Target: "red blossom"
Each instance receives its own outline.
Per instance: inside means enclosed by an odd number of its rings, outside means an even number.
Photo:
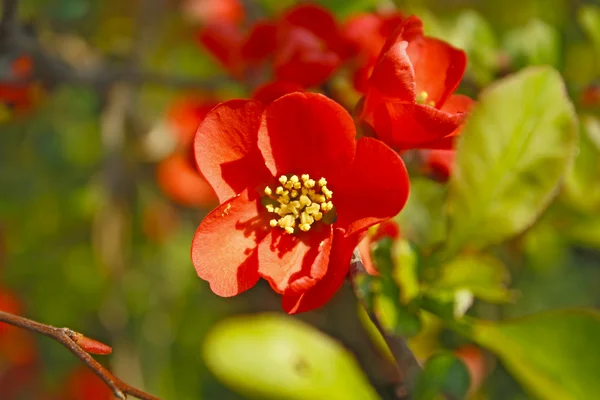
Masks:
[[[235,24],[239,23],[243,20],[245,15],[243,7],[240,0],[184,0],[182,6],[182,11],[185,17],[203,23],[214,23],[218,22]]]
[[[366,94],[357,108],[358,119],[368,127],[379,138],[397,150],[404,150],[418,148],[451,148],[452,138],[460,132],[460,127],[472,105],[472,100],[465,96],[453,94],[463,76],[466,66],[466,54],[443,41],[423,35],[423,24],[419,18],[411,15],[394,33],[387,41],[384,46],[368,83]]]
[[[367,82],[377,61],[380,53],[387,39],[400,25],[404,21],[404,17],[400,12],[384,13],[361,13],[350,17],[343,26],[343,35],[354,47],[355,55],[352,61],[354,71],[353,78],[353,83],[357,91],[365,93],[367,89]]]
[[[303,92],[304,88],[303,86],[293,82],[279,81],[275,81],[262,85],[257,88],[252,96],[253,99],[258,100],[266,104],[269,104],[283,95],[295,92]]]
[[[171,130],[175,136],[177,146],[175,152],[157,164],[156,177],[159,187],[170,199],[182,205],[194,207],[205,207],[209,208],[217,204],[217,199],[213,190],[196,168],[193,153],[193,138],[198,127],[206,115],[216,105],[215,101],[192,97],[183,97],[173,103],[167,114],[167,121]]]
[[[115,399],[111,389],[97,376],[88,368],[85,366],[79,366],[68,375],[61,398],[65,400],[78,400],[82,399],[91,400],[110,400]]]
[[[289,313],[306,311],[320,306],[329,300],[342,284],[347,273],[351,254],[364,230],[397,214],[406,202],[409,184],[407,172],[401,158],[382,142],[369,138],[355,140],[356,132],[351,116],[339,105],[323,95],[311,93],[292,93],[279,98],[269,105],[253,100],[234,100],[223,103],[212,110],[201,124],[195,139],[197,165],[219,197],[221,205],[206,216],[196,231],[192,246],[192,260],[199,277],[209,282],[212,291],[221,296],[234,296],[254,286],[260,278],[267,280],[275,292],[282,295],[283,308]]]
[[[234,77],[241,78],[250,69],[267,60],[271,62],[274,77],[278,80],[292,82],[306,87],[319,85],[326,81],[342,64],[351,54],[352,48],[345,38],[333,15],[325,9],[312,4],[303,4],[292,8],[275,21],[267,20],[258,21],[247,34],[242,33],[236,25],[219,23],[209,25],[199,32],[200,43],[225,66]]]
[[[421,150],[420,152],[423,160],[424,172],[427,174],[432,176],[433,178],[442,182],[446,182],[449,178],[451,176],[455,160],[455,151],[451,149],[447,150],[438,150]]]

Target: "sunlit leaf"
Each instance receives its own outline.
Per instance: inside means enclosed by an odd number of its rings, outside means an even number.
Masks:
[[[600,206],[600,164],[598,161],[600,157],[600,123],[597,117],[590,116],[585,116],[581,118],[581,129],[579,150],[573,168],[567,176],[565,184],[565,196],[569,203],[579,209],[593,212]]]
[[[462,49],[467,53],[469,62],[467,73],[472,75],[474,79],[478,84],[483,85],[488,83],[493,79],[495,71],[497,67],[497,55],[496,53],[498,45],[496,37],[488,21],[475,11],[470,9],[462,12],[458,15],[450,31],[448,36],[443,38],[455,46]]]
[[[468,291],[478,298],[490,302],[503,302],[511,300],[512,295],[507,288],[509,277],[509,273],[505,266],[497,259],[490,256],[479,256],[474,255],[457,257],[450,262],[443,265],[440,269],[439,274],[428,286],[428,290],[432,292],[447,292],[456,293],[460,291]]]
[[[472,332],[474,340],[496,353],[518,381],[537,398],[549,400],[570,400],[593,399],[600,391],[600,380],[597,379],[600,368],[600,345],[597,339],[600,335],[600,313],[594,310],[561,310],[547,312],[526,318],[498,323],[480,321],[475,323]]]
[[[557,29],[541,20],[535,19],[531,19],[527,25],[512,30],[507,33],[504,39],[504,47],[513,60],[513,64],[518,67],[532,65],[548,65],[557,66],[560,54],[560,36]]]
[[[446,189],[442,184],[428,179],[420,178],[411,179],[411,186],[409,196],[407,203],[401,212],[396,218],[401,228],[402,236],[422,247],[428,247],[434,244],[442,241],[445,237],[445,219],[443,213],[443,205]]]
[[[587,5],[580,8],[578,15],[578,20],[584,30],[595,45],[599,52],[600,50],[600,7],[591,5]]]
[[[333,399],[379,399],[376,393],[368,383],[353,357],[338,343],[305,324],[291,318],[273,314],[237,317],[221,322],[207,335],[204,345],[204,355],[207,365],[218,378],[241,393],[265,399],[291,399],[296,400]]]
[[[550,67],[531,67],[498,82],[483,92],[479,102],[472,113],[457,146],[457,160],[455,170],[451,179],[448,203],[449,228],[447,251],[450,256],[466,245],[478,248],[501,241],[521,231],[533,223],[556,194],[558,186],[574,154],[577,132],[577,121],[560,75]]]

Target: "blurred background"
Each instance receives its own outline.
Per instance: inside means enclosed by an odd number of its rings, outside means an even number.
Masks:
[[[232,391],[209,372],[204,360],[204,339],[212,326],[231,315],[280,312],[280,300],[263,281],[237,298],[218,298],[196,274],[189,257],[192,235],[205,214],[217,204],[213,192],[195,172],[191,143],[198,122],[213,105],[225,99],[250,96],[255,87],[234,80],[197,38],[207,23],[223,20],[243,27],[258,17],[274,16],[297,2],[290,0],[131,0],[20,0],[18,19],[23,32],[0,48],[0,309],[56,326],[65,326],[113,346],[113,355],[97,358],[122,380],[165,399],[250,399]],[[549,64],[562,71],[570,94],[585,119],[591,143],[600,139],[600,126],[594,116],[600,102],[600,3],[594,0],[507,0],[503,2],[467,0],[396,1],[395,5],[405,14],[416,13],[424,20],[426,31],[467,50],[470,66],[460,91],[475,97],[491,81],[528,65]],[[496,251],[510,269],[510,287],[517,295],[515,301],[504,306],[477,302],[469,312],[490,319],[518,316],[561,306],[600,306],[600,216],[590,188],[600,183],[595,146],[571,180],[570,190],[561,194],[550,210],[531,230]],[[0,327],[0,399],[111,399],[111,393],[59,344],[24,331]],[[391,398],[394,371],[385,352],[372,340],[349,287],[345,286],[327,307],[295,317],[337,339],[355,358],[382,398]],[[420,358],[442,347],[475,357],[475,368],[486,379],[473,396],[482,399],[528,399],[528,395],[493,357],[452,332],[439,327],[433,318],[411,343]],[[333,11],[340,24],[353,13],[392,7],[394,2],[371,0],[324,0],[317,2]],[[401,224],[418,224],[419,213],[400,220]]]

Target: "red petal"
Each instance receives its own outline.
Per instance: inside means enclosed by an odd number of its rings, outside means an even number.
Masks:
[[[304,88],[303,86],[293,82],[279,81],[274,81],[276,82],[267,83],[257,88],[252,97],[266,104],[269,104],[276,100],[284,95],[295,92],[304,92]]]
[[[255,250],[259,243],[271,229],[263,207],[260,202],[260,198],[251,196],[247,190],[238,196],[227,201],[207,215],[198,227],[193,240],[191,252],[192,261],[199,277],[209,282],[212,291],[219,296],[227,297],[236,295],[252,287],[259,280],[258,269],[258,256]]]
[[[291,235],[278,228],[274,228],[264,241],[260,243],[258,252],[259,264],[259,274],[270,283],[271,287],[278,293],[297,293],[305,291],[316,284],[325,274],[329,259],[333,234],[331,226],[321,224],[320,229],[312,230],[306,233],[301,232],[296,235]]]
[[[197,170],[189,157],[181,153],[175,153],[158,164],[156,172],[157,183],[163,192],[174,201],[185,206],[197,206],[211,208],[219,203],[214,191],[208,183]]]
[[[455,157],[455,150],[421,150],[422,158],[423,156],[425,173],[432,174],[434,178],[444,182],[448,180],[451,174],[453,168]]]
[[[417,93],[424,91],[428,94],[427,101],[433,101],[438,108],[442,105],[458,86],[465,72],[467,59],[465,52],[454,47],[443,41],[433,38],[426,37],[409,43],[407,51],[414,69]]]
[[[282,298],[282,307],[287,313],[292,314],[308,311],[322,306],[329,301],[342,285],[347,275],[350,261],[352,253],[358,242],[358,234],[350,238],[344,238],[343,231],[336,229],[334,235],[333,244],[326,275],[313,287],[309,290],[301,294],[296,294],[292,295],[284,294]]]
[[[243,40],[243,35],[235,24],[223,23],[216,23],[207,26],[198,32],[197,38],[200,43],[220,62],[235,76],[241,76],[243,73],[243,66],[241,62],[240,52]]]
[[[257,136],[264,105],[257,101],[233,100],[220,104],[209,113],[201,124],[195,138],[195,153],[198,167],[206,179],[212,186],[221,202],[234,196],[248,187],[255,188],[268,181],[270,177],[256,144]]]
[[[306,29],[298,27],[293,27],[288,29],[282,29],[280,35],[280,40],[281,44],[276,51],[274,61],[274,65],[275,73],[278,79],[296,82],[306,87],[319,85],[329,78],[333,73],[341,64],[341,60],[337,53],[330,49],[323,40],[310,31]]]
[[[371,226],[395,216],[400,212],[407,200],[409,191],[409,177],[403,162],[399,155],[379,140],[364,137],[358,140],[355,160],[347,170],[347,175],[344,181],[346,184],[333,188],[333,201],[336,207],[338,218],[335,224],[336,228],[341,228],[345,230],[347,236],[360,232]]]
[[[373,239],[368,235],[364,235],[364,236],[357,245],[357,249],[359,250],[365,269],[369,275],[378,276],[379,274],[373,262],[371,255],[371,246]]]
[[[283,16],[282,20],[293,26],[300,27],[310,31],[320,38],[329,43],[335,42],[338,38],[340,34],[335,18],[333,16],[328,10],[312,4],[306,4],[297,6],[290,10],[287,14]]]
[[[276,36],[277,28],[274,23],[266,21],[258,21],[251,29],[247,39],[244,43],[241,49],[241,54],[244,60],[249,61],[254,63],[262,61],[272,55],[276,48],[277,42]]]
[[[441,110],[448,113],[455,114],[464,114],[464,116],[468,115],[471,111],[475,104],[475,101],[469,97],[464,95],[451,95],[448,99],[444,104]],[[450,136],[458,136],[461,132],[462,128],[464,124],[461,124],[457,129],[450,134]]]
[[[293,173],[298,174],[309,174],[316,179],[324,177],[329,181],[334,181],[337,177],[351,162],[354,156],[356,130],[352,118],[344,108],[332,100],[322,95],[313,93],[294,93],[281,97],[266,108],[258,136],[258,144],[268,169],[276,176]]]
[[[460,113],[454,114],[439,110],[431,106],[399,102],[391,102],[377,108],[373,115],[373,127],[379,137],[397,150],[405,150],[419,148],[436,148],[440,146],[434,143],[451,134],[463,121],[464,115]]]
[[[171,104],[167,113],[167,119],[173,128],[177,138],[180,148],[187,148],[191,146],[198,127],[209,111],[219,103],[208,98],[204,99],[198,97],[186,96],[177,99]]]
[[[405,41],[409,42],[417,40],[423,37],[423,22],[417,16],[413,15],[408,18],[394,31],[389,35],[381,51],[382,55],[386,53],[391,47],[400,42]]]
[[[415,71],[407,53],[408,42],[400,41],[391,46],[380,58],[373,70],[369,83],[370,87],[386,99],[400,100],[409,102],[413,102],[416,98]]]

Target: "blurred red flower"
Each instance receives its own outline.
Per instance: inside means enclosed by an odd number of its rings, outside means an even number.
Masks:
[[[423,160],[423,165],[424,173],[431,176],[438,181],[445,182],[449,179],[452,173],[455,160],[455,152],[453,149],[445,150],[435,149],[437,150],[421,150],[420,153]]]
[[[267,106],[257,101],[233,100],[221,104],[211,111],[201,125],[195,140],[196,157],[199,168],[216,192],[221,204],[204,219],[196,231],[192,246],[192,259],[199,277],[209,282],[212,291],[221,296],[234,296],[254,286],[261,277],[268,281],[275,292],[282,294],[282,307],[291,314],[316,308],[326,303],[341,286],[347,273],[352,252],[364,230],[397,214],[406,202],[409,188],[408,176],[401,158],[382,142],[369,138],[355,140],[356,132],[351,116],[339,105],[323,95],[310,93],[293,93],[284,96]]]
[[[367,89],[367,83],[381,51],[387,39],[398,28],[405,18],[400,12],[392,12],[390,13],[362,13],[351,16],[344,24],[342,29],[343,35],[354,47],[355,54],[352,60],[352,65],[354,70],[353,79],[354,88],[360,92],[365,93]]]
[[[275,21],[258,21],[247,34],[242,33],[236,25],[219,23],[209,25],[200,31],[198,37],[201,44],[210,52],[237,78],[242,78],[248,69],[269,59],[272,63],[273,74],[276,79],[296,83],[306,87],[319,85],[327,80],[352,53],[352,48],[343,36],[341,30],[332,14],[325,9],[315,5],[303,4],[292,8]]]
[[[20,398],[26,393],[36,390],[31,384],[37,372],[38,360],[35,340],[32,334],[20,328],[0,322],[0,398],[13,399]],[[6,289],[0,287],[0,311],[6,312],[17,315],[21,314],[23,310],[23,305],[17,296]]]
[[[278,81],[267,83],[258,87],[253,94],[252,98],[260,101],[266,104],[269,104],[279,98],[286,94],[297,92],[304,92],[304,87],[294,82]]]
[[[7,121],[14,117],[20,117],[25,115],[37,105],[42,95],[43,91],[40,83],[32,81],[33,67],[33,61],[29,55],[20,55],[10,62],[10,69],[7,75],[7,79],[0,81],[0,123]]]
[[[198,21],[202,23],[212,23],[219,22],[236,24],[242,22],[245,16],[244,10],[240,0],[184,0],[181,7],[184,16],[190,19]]]
[[[156,176],[159,187],[170,199],[182,205],[194,207],[212,207],[218,202],[213,190],[196,168],[193,153],[193,139],[199,125],[209,111],[216,105],[216,101],[190,97],[185,97],[174,102],[167,114],[167,121],[176,138],[176,148],[175,152],[160,162],[156,170]]]
[[[417,148],[451,148],[453,137],[458,134],[461,125],[472,105],[472,100],[465,96],[453,94],[463,76],[466,65],[466,56],[464,52],[440,40],[424,36],[422,20],[412,15],[401,25],[387,41],[383,48],[369,81],[366,93],[357,108],[358,119],[369,127],[377,137],[399,151]]]
[[[86,366],[79,366],[68,375],[64,388],[64,394],[60,397],[65,400],[79,400],[83,399],[88,400],[111,400],[115,398],[110,388]]]

